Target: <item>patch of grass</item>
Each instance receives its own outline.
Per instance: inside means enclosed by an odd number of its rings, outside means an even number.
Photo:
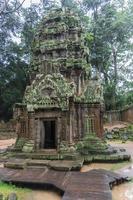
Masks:
[[[118,163],[112,165],[110,170],[113,171],[115,171],[123,168],[131,164],[133,162],[129,161],[131,162],[127,161],[126,162],[122,162]]]
[[[114,144],[122,144],[122,140],[118,139],[114,139],[110,140],[107,140],[107,144],[113,145]],[[124,143],[128,143],[128,141],[127,141]]]
[[[133,178],[131,178],[131,180],[127,183],[132,184],[133,184]]]
[[[4,196],[5,197],[9,195],[11,192],[12,194],[12,192],[17,194],[18,198],[18,200],[23,200],[25,195],[27,194],[25,193],[28,193],[32,190],[25,188],[21,188],[14,186],[16,185],[9,184],[2,182],[0,182],[0,194],[1,192]]]

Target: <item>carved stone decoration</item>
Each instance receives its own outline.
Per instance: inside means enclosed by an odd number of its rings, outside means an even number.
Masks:
[[[40,74],[40,81],[38,78],[36,81],[36,78],[30,87],[29,85],[26,89],[24,98],[23,103],[25,103],[27,105],[27,109],[32,107],[32,110],[44,107],[50,108],[53,107],[60,108],[63,110],[68,110],[69,108],[69,98],[73,96],[75,92],[75,86],[73,82],[67,82],[65,78],[60,74],[55,74],[55,73],[51,75],[49,74],[45,76],[41,76]]]

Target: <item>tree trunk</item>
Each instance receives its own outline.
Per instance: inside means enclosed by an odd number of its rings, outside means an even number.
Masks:
[[[116,109],[116,91],[118,78],[117,65],[117,52],[115,48],[115,47],[112,46],[112,50],[113,60],[114,74],[114,84],[112,96],[112,108],[115,109]]]

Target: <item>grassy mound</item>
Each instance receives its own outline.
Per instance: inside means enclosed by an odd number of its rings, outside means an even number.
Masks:
[[[5,196],[3,197],[7,197],[10,193],[16,193],[17,197],[18,195],[18,200],[23,200],[27,192],[28,194],[30,191],[30,189],[16,187],[16,186],[11,184],[7,184],[3,182],[0,182],[0,193],[1,193]]]

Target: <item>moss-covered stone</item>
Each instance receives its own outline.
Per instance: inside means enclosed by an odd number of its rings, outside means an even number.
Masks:
[[[20,151],[21,151],[26,141],[26,139],[22,137],[18,137],[15,144],[15,150]]]
[[[97,137],[95,133],[88,133],[83,139],[82,141],[78,142],[76,146],[78,151],[82,154],[85,155],[92,153],[97,154],[103,153],[103,154],[107,152],[108,150],[108,145],[103,141],[99,138]]]
[[[26,142],[25,143],[22,149],[22,152],[29,153],[34,151],[34,141],[33,140],[29,140]]]

